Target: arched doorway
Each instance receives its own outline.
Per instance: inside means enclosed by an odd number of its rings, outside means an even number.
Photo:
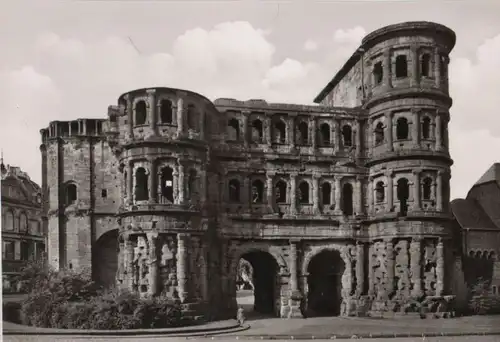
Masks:
[[[345,269],[344,263],[338,251],[330,250],[325,250],[314,256],[309,263],[307,269],[308,275],[307,312],[307,316],[335,316],[339,315],[342,301],[342,294],[341,296],[342,284],[341,279]]]
[[[243,254],[239,259],[236,277],[236,296],[238,305],[245,310],[247,317],[264,316],[279,316],[280,312],[280,295],[279,266],[274,257],[269,253],[262,251],[254,251]]]
[[[118,228],[105,233],[97,240],[93,249],[93,277],[95,282],[100,285],[106,287],[110,287],[116,285],[116,274],[118,266],[118,252],[119,248],[118,239]]]

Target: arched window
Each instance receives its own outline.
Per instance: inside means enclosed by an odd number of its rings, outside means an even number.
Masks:
[[[240,131],[239,122],[237,119],[233,118],[228,121],[228,140],[233,141],[238,141],[240,138]]]
[[[136,103],[135,108],[135,125],[143,125],[146,123],[147,113],[146,105],[145,101],[141,100]]]
[[[375,85],[377,85],[381,83],[383,79],[383,70],[382,63],[380,62],[378,62],[374,64],[373,71],[374,81]]]
[[[430,62],[431,64],[431,59],[430,54],[426,54],[428,53],[421,55],[421,62],[420,66],[421,76],[425,77],[429,77],[430,75],[430,71],[431,67]]]
[[[148,176],[146,170],[142,167],[140,167],[136,169],[135,180],[135,200],[138,201],[148,200],[149,196],[148,189]]]
[[[7,211],[5,215],[5,230],[11,231],[14,230],[14,216],[12,212],[13,211]]]
[[[65,192],[66,197],[65,195],[66,204],[67,206],[71,205],[76,202],[77,198],[77,188],[76,184],[72,183],[68,183],[66,186]]]
[[[187,198],[192,199],[193,199],[197,191],[197,174],[196,170],[192,169],[189,172],[187,185]]]
[[[342,208],[344,215],[349,216],[353,215],[353,188],[351,184],[346,182],[343,186],[342,191]]]
[[[378,122],[376,126],[374,131],[375,135],[375,145],[379,145],[383,143],[384,141],[384,129],[383,124],[382,122]]]
[[[256,143],[262,143],[263,139],[263,126],[261,121],[257,119],[252,122],[252,141]]]
[[[160,117],[161,123],[166,124],[172,124],[173,120],[173,112],[172,103],[171,101],[167,99],[162,99],[160,105]]]
[[[376,183],[375,191],[376,199],[376,203],[383,203],[385,199],[385,192],[384,183],[381,181],[380,181]]]
[[[187,125],[189,129],[196,129],[197,127],[196,122],[198,113],[197,112],[196,108],[193,104],[189,104],[187,108]]]
[[[429,200],[431,199],[432,187],[432,180],[430,177],[426,177],[423,181],[423,192],[422,196],[423,200]]]
[[[320,125],[320,146],[330,146],[331,142],[330,141],[330,126],[326,123],[324,123]]]
[[[398,55],[396,58],[395,66],[396,70],[396,77],[399,78],[403,78],[408,76],[408,70],[407,59],[406,55]]]
[[[19,219],[19,230],[22,232],[26,232],[28,229],[28,221],[27,217],[25,213],[21,213]]]
[[[257,179],[252,182],[252,203],[254,203],[258,204],[263,203],[264,185],[264,184],[261,180]]]
[[[287,199],[287,184],[283,181],[281,180],[277,182],[275,186],[275,199],[276,203],[286,203]]]
[[[321,187],[322,203],[324,205],[330,205],[331,203],[331,186],[329,182],[324,182]]]
[[[443,147],[447,147],[448,145],[447,125],[445,122],[442,122],[441,127],[441,136]]]
[[[275,143],[284,144],[286,143],[286,126],[284,122],[280,120],[274,124],[274,141]]]
[[[301,122],[298,124],[297,131],[297,143],[300,145],[304,145],[308,144],[309,137],[308,136],[308,124],[305,122]]]
[[[396,130],[396,139],[399,140],[403,140],[408,139],[409,133],[408,121],[405,117],[401,117],[397,119]]]
[[[299,185],[298,190],[298,202],[302,204],[306,204],[309,203],[309,185],[306,181],[302,181]]]
[[[173,169],[170,167],[164,167],[161,172],[161,191],[162,199],[168,203],[173,203],[174,201],[173,190]]]
[[[409,183],[407,179],[405,178],[400,178],[397,182],[397,197],[400,203],[400,214],[404,216],[406,216],[408,211],[408,204],[407,202],[409,198]]]
[[[352,130],[350,126],[348,125],[344,125],[342,129],[343,145],[347,147],[348,147],[352,146]]]
[[[422,138],[425,139],[429,139],[430,137],[431,122],[430,118],[426,116],[426,117],[423,118],[422,123]]]
[[[234,179],[233,179],[229,181],[229,200],[232,202],[239,202],[240,200],[240,183],[238,180]]]

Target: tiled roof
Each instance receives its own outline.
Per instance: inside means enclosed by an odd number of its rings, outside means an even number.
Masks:
[[[482,228],[493,229],[498,228],[475,200],[465,199],[456,199],[451,202],[451,209],[454,216],[462,228],[478,229]]]
[[[500,185],[500,163],[494,163],[483,175],[474,185],[475,186],[476,186],[491,182],[496,182]]]

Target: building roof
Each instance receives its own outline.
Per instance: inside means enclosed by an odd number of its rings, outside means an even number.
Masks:
[[[2,201],[14,203],[26,204],[34,206],[41,206],[41,189],[39,185],[30,179],[27,173],[23,172],[19,167],[9,165],[5,165],[2,160],[0,163],[0,167],[2,195]]]
[[[491,182],[495,182],[500,185],[500,163],[494,163],[483,175],[474,185],[475,186],[476,186]]]
[[[498,228],[482,208],[475,200],[469,199],[456,199],[451,202],[451,210],[455,218],[461,227],[465,229],[469,228],[472,229],[494,229]]]

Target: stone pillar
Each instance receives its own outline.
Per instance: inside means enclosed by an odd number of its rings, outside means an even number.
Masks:
[[[388,239],[385,241],[386,247],[387,269],[387,295],[389,295],[393,293],[394,289],[394,278],[395,268],[394,251],[394,247],[392,239]]]
[[[373,244],[375,242],[370,242],[369,248],[368,267],[368,296],[369,296],[373,297],[375,293],[374,288],[375,288],[374,279],[374,271],[373,273],[374,265],[374,258],[373,256],[375,252],[375,248]]]
[[[249,111],[244,111],[243,113],[242,111],[243,125],[243,130],[242,135],[243,141],[245,148],[248,148],[250,136],[249,132],[249,128],[248,121],[250,113]]]
[[[356,133],[355,138],[356,148],[355,152],[356,158],[359,158],[361,154],[362,147],[361,140],[361,124],[357,119],[356,124]]]
[[[205,133],[206,129],[205,122],[205,117],[206,113],[203,109],[200,113],[199,119],[200,125],[199,123],[200,140],[204,140],[205,138]]]
[[[272,213],[274,212],[274,197],[273,184],[275,173],[273,172],[267,172],[266,177],[267,187],[266,185],[267,195],[267,201],[269,212]]]
[[[364,200],[363,193],[363,186],[362,182],[363,178],[362,176],[357,176],[356,179],[356,185],[355,190],[356,194],[355,199],[357,199],[355,205],[355,209],[356,215],[363,215],[363,205],[364,203],[363,198]]]
[[[179,98],[177,102],[177,135],[181,137],[184,132],[184,102],[183,98]]]
[[[155,160],[151,159],[148,160],[150,168],[149,179],[148,186],[149,184],[148,192],[149,190],[149,197],[148,201],[149,203],[153,203],[157,202],[156,197],[156,172],[156,165],[157,167]]]
[[[334,138],[335,140],[334,153],[338,153],[340,148],[340,127],[341,123],[340,120],[336,120],[334,126],[335,124],[334,133],[335,137]]]
[[[319,180],[322,176],[319,174],[314,173],[312,177],[312,181],[313,199],[313,214],[315,215],[319,215],[320,213],[320,208],[319,187]]]
[[[442,80],[441,73],[441,68],[439,48],[435,48],[434,51],[434,72],[435,82],[435,86],[439,88],[441,87],[441,78]]]
[[[318,138],[317,133],[318,135],[317,128],[317,122],[315,117],[312,117],[310,120],[310,129],[311,145],[314,151],[317,147],[317,142]]]
[[[386,118],[387,124],[386,122],[387,128],[387,150],[389,151],[393,151],[393,112],[390,112],[386,113]]]
[[[344,261],[345,265],[345,271],[343,277],[342,286],[342,297],[345,298],[351,296],[353,293],[353,279],[355,275],[353,273],[353,269],[351,253],[351,245],[343,246],[342,252],[343,256],[342,257]]]
[[[442,131],[442,123],[441,112],[439,111],[436,112],[435,123],[435,143],[436,143],[435,147],[436,151],[441,151],[442,149],[442,140],[443,138],[441,133]]]
[[[387,184],[386,188],[387,190],[387,206],[386,211],[388,212],[392,212],[393,210],[394,205],[393,200],[393,186],[393,174],[392,170],[388,170],[390,171],[386,171],[385,176],[386,176]]]
[[[199,190],[201,206],[204,207],[206,203],[207,199],[207,174],[206,170],[203,165],[202,168],[200,172],[200,192]]]
[[[185,198],[185,168],[182,161],[179,161],[178,170],[177,184],[178,192],[178,204],[184,204]]]
[[[180,301],[183,303],[187,301],[188,297],[187,280],[189,276],[187,266],[188,268],[187,255],[186,245],[186,241],[190,235],[183,233],[178,233],[177,236],[178,247],[177,250],[177,273],[178,287],[177,289]]]
[[[288,124],[288,131],[289,133],[288,138],[288,142],[291,146],[292,149],[295,148],[296,144],[295,134],[296,130],[296,116],[294,115],[290,115],[290,120]]]
[[[437,243],[436,250],[436,295],[438,296],[442,296],[444,291],[444,261],[445,263],[444,256],[444,244],[443,242],[440,238]]]
[[[151,232],[147,234],[149,249],[149,259],[150,263],[148,277],[149,275],[149,294],[153,296],[157,294],[158,288],[158,267],[157,252],[157,248],[156,244],[157,244],[158,232]]]
[[[385,87],[388,88],[392,88],[392,70],[391,55],[390,50],[386,49],[383,53],[383,82]]]
[[[125,94],[124,98],[127,104],[126,112],[127,116],[128,128],[128,139],[133,139],[133,128],[134,124],[132,99],[131,99],[129,94]],[[82,124],[81,127],[81,134],[85,134],[85,125],[83,122],[79,122]]]
[[[442,211],[443,209],[443,171],[438,171],[437,173],[436,186],[436,211]]]
[[[418,237],[413,237],[410,246],[410,262],[411,276],[411,280],[413,284],[412,296],[417,298],[422,295],[422,285],[421,262],[421,239]]]
[[[128,204],[131,205],[133,204],[134,198],[133,184],[134,170],[132,162],[129,162],[127,170],[127,183],[126,185],[128,189],[127,194],[128,192]]]
[[[336,177],[335,175],[335,205],[334,214],[337,215],[341,215],[342,213],[340,206],[341,204],[341,177],[337,175]]]
[[[179,196],[179,182],[178,177],[179,173],[177,168],[174,168],[173,173],[173,185],[172,183],[173,189],[173,199],[174,199],[173,203],[175,204],[179,204],[179,200],[178,202]],[[166,203],[167,203],[165,199],[163,199],[165,204]]]
[[[368,211],[367,214],[369,215],[373,214],[373,204],[374,196],[373,181],[373,177],[370,176],[368,179],[367,192],[368,207]]]
[[[418,87],[420,83],[420,67],[418,51],[418,46],[414,44],[412,44],[410,48],[411,58],[412,73],[410,81],[411,81],[411,87]]]
[[[290,190],[289,194],[290,198],[290,214],[292,215],[296,215],[297,213],[297,184],[296,179],[298,175],[298,174],[294,172],[290,174]]]
[[[123,281],[126,283],[129,290],[133,290],[133,284],[134,280],[133,273],[133,268],[134,250],[133,243],[129,234],[125,234],[124,236],[125,246],[124,260],[126,275],[126,280]]]
[[[363,295],[364,291],[364,244],[358,242],[356,246],[356,295],[359,296]]]
[[[270,149],[272,145],[273,141],[272,140],[272,122],[271,117],[266,117],[266,122],[265,129],[266,139],[265,137],[267,147]]]
[[[156,125],[156,117],[155,94],[156,90],[154,89],[149,89],[145,92],[148,94],[149,114],[149,123],[152,136],[153,135],[155,135]]]
[[[412,109],[413,118],[412,119],[413,123],[412,128],[412,142],[415,148],[421,147],[420,146],[420,110],[418,109]]]
[[[421,190],[420,177],[421,169],[415,169],[414,171],[413,169],[414,180],[414,184],[413,188],[414,198],[413,210],[416,211],[420,211],[421,209],[421,199],[420,194]]]
[[[297,244],[300,242],[296,240],[290,240],[290,254],[289,258],[290,272],[290,290],[289,307],[288,318],[303,318],[300,308],[301,304],[302,295],[299,289],[298,279]]]

